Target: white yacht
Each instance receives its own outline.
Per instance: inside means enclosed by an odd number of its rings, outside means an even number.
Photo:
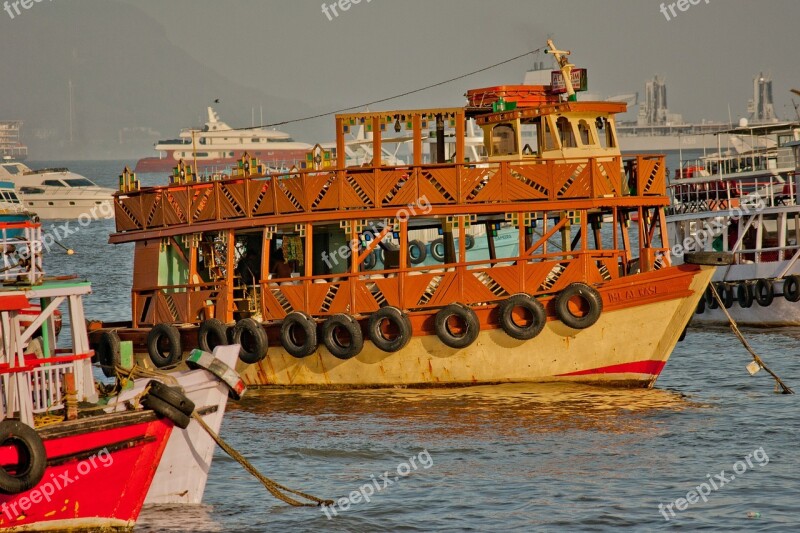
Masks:
[[[40,219],[75,219],[85,215],[94,219],[101,218],[113,218],[114,212],[112,203],[113,189],[100,187],[88,179],[65,168],[33,170],[19,162],[0,162],[0,180],[12,181],[25,209],[36,213]]]

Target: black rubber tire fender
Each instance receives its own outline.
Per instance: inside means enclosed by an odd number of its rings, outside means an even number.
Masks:
[[[409,317],[398,308],[391,306],[386,306],[371,314],[369,318],[367,331],[369,338],[376,347],[385,352],[389,353],[393,353],[402,349],[410,342],[412,335],[412,326]],[[393,327],[397,330],[397,336],[388,340],[383,332],[382,326],[386,321],[390,322]]]
[[[716,287],[718,292],[726,309],[730,309],[733,305],[734,298],[733,293],[733,287],[723,282],[717,282]]]
[[[173,422],[175,426],[181,429],[185,429],[189,425],[191,418],[179,409],[164,400],[153,395],[147,394],[142,399],[142,405],[147,409],[153,410],[159,417],[167,418]]]
[[[246,318],[238,321],[233,329],[233,342],[240,345],[239,359],[246,364],[255,364],[262,360],[266,357],[268,349],[268,338],[261,324],[253,318]]]
[[[792,275],[784,278],[783,293],[786,300],[793,303],[800,301],[800,276],[796,275]]]
[[[756,282],[754,291],[755,299],[761,307],[768,307],[774,302],[774,285],[770,280],[764,279],[760,279]]]
[[[198,347],[202,350],[208,352],[213,352],[214,348],[218,346],[228,345],[229,343],[227,326],[218,319],[212,318],[203,321],[200,325],[198,331]]]
[[[754,295],[753,288],[751,284],[745,281],[742,281],[737,286],[737,300],[740,307],[744,309],[751,308],[754,300]]]
[[[546,325],[547,315],[545,308],[537,299],[527,294],[516,294],[511,296],[500,304],[498,309],[499,315],[499,321],[502,329],[507,335],[517,340],[529,340],[534,338],[539,335]],[[527,325],[521,326],[515,322],[513,315],[515,308],[522,308],[530,314],[531,318],[531,323]]]
[[[102,332],[97,347],[96,356],[97,360],[101,366],[101,370],[104,376],[111,378],[116,375],[115,367],[121,363],[121,342],[119,336],[115,330]]]
[[[195,405],[183,392],[179,387],[169,386],[161,382],[154,380],[150,380],[148,394],[158,398],[178,409],[187,416],[191,416],[195,409]]]
[[[0,468],[0,492],[7,494],[18,494],[32,489],[38,485],[45,473],[47,462],[47,454],[42,440],[38,433],[31,427],[19,421],[13,420],[3,420],[0,424],[0,446],[13,445],[17,451],[20,462],[13,474],[8,472],[4,468]]]
[[[413,265],[422,264],[420,263],[424,262],[428,255],[426,246],[422,241],[418,240],[411,240],[408,245],[408,254],[409,262]]]
[[[475,238],[472,234],[467,234],[465,237],[465,249],[467,250],[471,250],[475,245]]]
[[[464,304],[455,303],[447,306],[440,310],[435,316],[435,331],[437,336],[443,343],[451,348],[460,349],[470,346],[477,338],[480,332],[480,325],[477,316],[473,310]],[[464,324],[464,332],[460,334],[454,333],[449,326],[449,319],[455,316],[459,318]]]
[[[699,300],[696,310],[696,314],[702,314],[705,312],[706,308],[706,304],[705,293]]]
[[[368,254],[364,260],[362,264],[363,270],[370,270],[374,269],[377,264],[378,258],[377,254],[375,250],[374,250]]]
[[[281,324],[280,335],[281,344],[284,350],[295,358],[302,358],[311,355],[317,350],[317,326],[313,319],[308,315],[299,311],[294,311],[286,316]],[[298,343],[295,334],[297,328],[304,335],[305,340],[302,344]]]
[[[706,304],[709,310],[714,310],[719,308],[719,303],[714,295],[714,294],[710,284],[706,289],[705,296]]]
[[[164,323],[160,323],[152,328],[147,337],[147,347],[150,358],[154,365],[158,368],[163,368],[177,363],[181,361],[182,351],[180,333],[174,325]],[[162,339],[168,340],[169,349],[166,354],[162,353],[160,346]]]
[[[603,306],[602,298],[596,289],[584,283],[572,283],[560,292],[555,299],[555,309],[557,317],[566,325],[574,329],[585,329],[595,324],[602,314]],[[575,297],[579,297],[587,304],[589,309],[584,316],[577,316],[573,314],[569,306],[569,301]]]
[[[440,262],[444,262],[445,258],[445,254],[444,239],[440,237],[430,242],[430,254],[436,261]]]
[[[349,315],[345,314],[337,314],[326,319],[322,326],[322,339],[325,346],[332,355],[339,359],[345,360],[350,359],[356,356],[363,350],[364,344],[363,335],[358,321]],[[349,337],[349,343],[344,344],[339,341],[338,332],[343,329]]]

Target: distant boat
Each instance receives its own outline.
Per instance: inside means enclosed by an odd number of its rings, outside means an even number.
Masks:
[[[220,120],[213,108],[207,107],[208,119],[202,130],[187,128],[182,130],[178,139],[160,140],[154,147],[160,152],[160,157],[149,157],[141,159],[136,163],[135,172],[146,173],[169,172],[181,159],[187,162],[197,161],[198,171],[220,171],[239,162],[245,153],[256,157],[269,166],[275,168],[288,168],[302,161],[313,146],[309,144],[294,141],[288,133],[259,127],[250,129],[235,129]]]
[[[0,180],[13,182],[16,186],[16,194],[26,210],[34,212],[42,219],[75,219],[84,214],[93,218],[113,218],[113,209],[111,202],[114,190],[98,186],[90,180],[65,168],[33,170],[21,162],[1,162],[0,167]],[[9,195],[7,191],[0,194]]]
[[[0,121],[0,160],[5,161],[22,161],[26,159],[28,154],[28,148],[20,142],[21,137],[20,134],[23,122],[15,120],[13,121]]]

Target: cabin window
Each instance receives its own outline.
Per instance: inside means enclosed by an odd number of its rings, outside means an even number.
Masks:
[[[518,152],[516,144],[516,133],[514,127],[510,124],[497,124],[492,130],[492,152],[494,156],[514,155]]]
[[[531,120],[523,121],[521,125],[521,143],[523,147],[522,154],[525,156],[533,156],[537,155],[539,151],[538,134],[538,119],[536,120]]]
[[[543,117],[543,123],[544,131],[543,146],[545,151],[558,149],[557,143],[551,129],[550,123],[546,117]]]
[[[613,129],[609,121],[606,117],[598,117],[595,123],[597,129],[601,147],[604,148],[616,148],[616,141],[614,136]]]
[[[62,182],[59,180],[44,180],[42,183],[43,185],[48,186],[61,187],[65,187],[66,185]]]
[[[585,146],[595,145],[594,136],[590,126],[586,120],[580,120],[578,124],[578,130],[580,138],[581,144]]]
[[[83,179],[77,178],[79,179],[68,179],[64,180],[69,186],[74,187],[90,187],[96,185],[87,179]]]
[[[559,117],[556,122],[558,132],[562,147],[563,148],[573,148],[577,147],[575,136],[570,121],[565,117]]]
[[[252,143],[259,143],[261,142],[260,138],[256,137],[253,137],[251,140]]]

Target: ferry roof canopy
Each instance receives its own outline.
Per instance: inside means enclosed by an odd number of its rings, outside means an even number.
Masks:
[[[730,129],[717,132],[713,135],[726,134],[768,134],[781,131],[785,131],[796,127],[800,127],[800,122],[778,122],[780,123],[760,124],[749,126],[740,126]]]

